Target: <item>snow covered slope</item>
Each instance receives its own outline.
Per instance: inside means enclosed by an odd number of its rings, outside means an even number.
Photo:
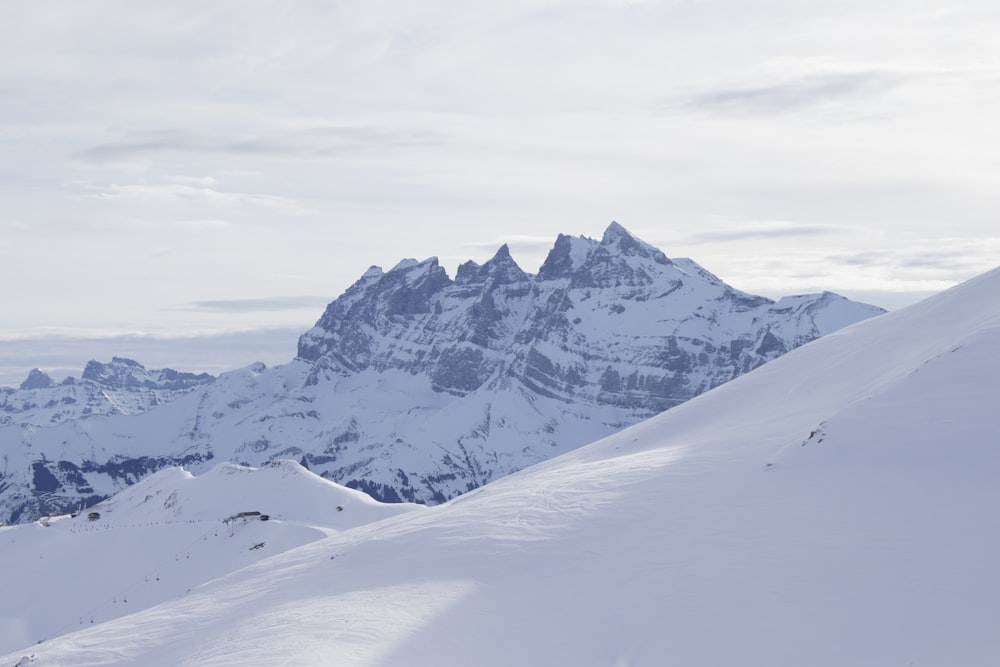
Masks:
[[[0,571],[5,572],[0,610],[0,653],[138,611],[184,596],[187,591],[213,579],[286,550],[351,528],[423,507],[410,504],[380,504],[361,492],[342,487],[312,474],[294,462],[282,461],[257,469],[222,463],[198,478],[179,468],[164,469],[79,515],[56,517],[37,523],[0,528]],[[262,521],[254,512],[267,514],[270,520]]]
[[[143,414],[97,416],[68,420],[43,428],[35,422],[0,428],[0,450],[9,456],[0,475],[0,519],[22,521],[101,499],[159,467],[181,464],[197,472],[223,459],[254,466],[292,457],[319,474],[388,501],[441,502],[517,470],[579,447],[680,403],[844,325],[880,314],[882,310],[826,293],[771,300],[738,292],[690,260],[672,260],[613,222],[600,240],[560,236],[536,276],[521,271],[504,247],[486,264],[465,263],[452,281],[435,260],[405,260],[387,273],[375,267],[331,304],[315,326],[300,338],[297,360],[270,370],[259,365],[225,374],[212,383]]]
[[[204,585],[178,600],[6,655],[0,665],[31,657],[34,665],[457,665],[699,666],[748,665],[831,667],[915,665],[985,667],[1000,664],[998,620],[1000,540],[994,528],[1000,503],[1000,412],[1000,268],[909,308],[838,331],[643,423],[427,510],[363,526],[301,547]]]

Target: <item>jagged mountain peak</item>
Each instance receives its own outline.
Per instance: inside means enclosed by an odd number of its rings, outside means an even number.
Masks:
[[[494,288],[497,285],[530,280],[531,276],[523,271],[511,256],[508,245],[504,243],[490,260],[481,265],[471,260],[466,262],[459,266],[456,274],[455,283],[461,285],[483,283],[492,280]]]
[[[572,277],[574,273],[583,267],[592,253],[598,246],[598,242],[585,236],[574,237],[563,234],[559,234],[553,246],[539,270],[537,277],[541,281]]]
[[[436,258],[402,261],[386,273],[374,266],[328,306],[314,327],[299,338],[298,358],[286,365],[224,375],[217,383],[163,408],[171,417],[137,415],[129,424],[112,419],[96,440],[86,428],[36,431],[0,430],[0,446],[28,439],[25,484],[11,484],[22,496],[0,499],[9,516],[28,517],[61,493],[69,504],[99,486],[92,479],[137,477],[167,464],[228,460],[255,466],[291,457],[317,473],[385,499],[440,502],[523,467],[571,449],[681,403],[839,327],[883,312],[871,306],[819,296],[797,297],[781,304],[738,292],[688,260],[676,263],[614,222],[600,240],[560,235],[536,277],[519,269],[505,244],[486,263],[465,262],[452,281]],[[87,380],[57,396],[0,395],[0,424],[17,425],[31,402],[38,415],[137,413],[123,398],[145,371],[138,363],[116,359],[110,364],[93,364],[87,375],[114,379],[114,392]],[[34,452],[110,452],[107,465],[79,456],[71,461],[40,459]]]
[[[82,379],[89,380],[102,384],[112,382],[121,377],[130,377],[136,372],[140,372],[145,370],[141,363],[131,359],[114,356],[110,363],[103,363],[96,360],[89,360],[82,374]]]
[[[336,365],[351,370],[366,368],[372,361],[369,329],[384,330],[397,320],[430,313],[441,304],[435,297],[444,289],[454,284],[435,256],[420,262],[413,259],[404,259],[385,274],[373,266],[340,297],[329,304],[317,324],[299,338],[297,358],[313,361],[341,347],[341,342],[349,341],[349,349],[342,349],[336,356]]]
[[[387,272],[379,275],[370,270],[364,275],[369,277],[363,283],[367,285],[374,283],[373,294],[386,295],[397,293],[401,290],[419,292],[426,296],[452,283],[445,269],[439,265],[438,257],[430,257],[422,261],[411,259],[404,259]],[[403,312],[408,313],[421,312],[425,304],[407,305],[397,303],[389,305],[391,310],[401,307]],[[377,281],[370,280],[377,276]]]
[[[523,272],[513,259],[506,243],[483,265],[470,261],[459,266],[454,282],[433,257],[422,262],[405,259],[384,275],[372,269],[340,298],[331,303],[315,327],[300,338],[299,358],[313,362],[325,357],[327,367],[346,374],[368,368],[400,368],[416,373],[430,363],[437,367],[432,384],[438,390],[462,393],[475,390],[501,367],[510,372],[532,372],[528,351],[510,348],[548,339],[567,345],[577,324],[599,322],[585,312],[594,307],[614,315],[625,312],[625,303],[651,301],[648,314],[628,326],[653,335],[665,325],[650,328],[650,322],[683,322],[693,316],[685,310],[701,305],[708,309],[696,315],[715,326],[728,313],[746,313],[773,304],[772,300],[738,292],[688,259],[675,264],[659,250],[631,234],[622,224],[612,221],[600,240],[560,234],[536,276]],[[827,329],[814,327],[778,344],[759,346],[765,330],[761,319],[753,324],[754,349],[790,349]],[[567,315],[582,300],[590,299],[595,289],[609,291],[570,320]],[[509,348],[506,360],[486,358],[485,349],[497,354]],[[384,345],[378,341],[382,338],[408,342]],[[848,308],[848,317],[860,316],[861,310]],[[556,393],[575,393],[571,384]],[[795,309],[795,317],[812,316],[808,313]],[[617,328],[619,322],[599,326]],[[684,331],[697,326],[684,324]],[[747,361],[751,367],[761,361]]]
[[[388,316],[399,315],[409,315],[429,312],[431,307],[430,299],[432,295],[453,282],[448,276],[446,270],[440,266],[437,257],[432,257],[420,262],[408,263],[414,260],[405,260],[381,277],[375,285],[371,293],[380,306],[378,315]]]
[[[35,368],[30,371],[26,379],[20,384],[20,390],[46,389],[51,388],[56,385],[50,376],[39,369]]]
[[[673,265],[662,251],[634,236],[618,222],[611,222],[599,242],[587,237],[573,237],[560,235],[538,273],[538,280],[569,279],[572,285],[577,287],[594,286],[606,287],[617,285],[649,285],[657,279],[654,277]]]
[[[620,223],[612,221],[601,238],[601,247],[616,251],[625,256],[635,255],[652,259],[660,264],[668,264],[670,260],[657,248],[641,240],[626,229]]]
[[[620,224],[613,221],[606,230],[602,238],[600,246],[610,251],[616,251],[619,255],[630,256],[637,256],[643,258],[650,259],[659,264],[670,264],[671,262],[662,251],[632,235],[627,229]]]
[[[400,261],[385,274],[389,274],[401,272],[410,273],[420,273],[433,271],[439,267],[439,260],[435,255],[424,260],[420,261],[413,258],[407,258]]]
[[[207,373],[197,374],[177,371],[169,368],[161,369],[147,369],[140,363],[131,359],[114,356],[109,364],[94,360],[88,361],[81,378],[110,389],[138,388],[174,390],[184,390],[214,381],[214,377]]]
[[[606,244],[613,241],[615,238],[624,237],[632,238],[631,235],[625,227],[616,221],[612,220],[607,228],[606,228],[602,238],[602,243]]]
[[[372,265],[361,277],[360,281],[375,279],[380,277],[385,274],[380,266]]]

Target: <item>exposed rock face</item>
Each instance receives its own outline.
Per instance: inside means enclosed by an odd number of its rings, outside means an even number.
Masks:
[[[537,394],[562,400],[622,406],[643,417],[654,414],[732,378],[831,330],[813,315],[826,311],[840,324],[877,314],[880,310],[831,295],[811,295],[780,303],[737,291],[688,260],[674,263],[658,250],[631,236],[623,227],[613,222],[600,242],[560,235],[537,276],[526,274],[512,261],[506,245],[484,266],[469,262],[461,266],[453,283],[433,259],[403,264],[384,274],[373,269],[328,308],[316,326],[299,339],[299,358],[314,364],[314,383],[323,373],[347,375],[366,368],[381,371],[396,369],[431,378],[434,388],[460,396],[479,389],[516,383]]]
[[[48,389],[54,387],[55,385],[51,377],[37,368],[30,370],[28,377],[20,384],[20,390]]]
[[[142,388],[146,389],[172,391],[185,391],[212,381],[214,377],[206,373],[198,374],[180,372],[170,369],[148,370],[137,361],[120,357],[113,357],[111,363],[105,364],[92,360],[86,365],[81,379],[91,381],[111,390]]]
[[[291,457],[324,476],[369,492],[379,499],[439,502],[524,467],[580,446],[700,394],[824,334],[884,311],[828,293],[788,297],[778,302],[736,291],[689,259],[670,259],[613,222],[600,241],[560,235],[537,276],[523,272],[504,245],[486,264],[464,263],[452,281],[436,260],[405,260],[386,273],[374,266],[328,307],[315,326],[300,338],[296,360],[271,370],[256,366],[226,374],[210,385],[203,377],[164,371],[140,373],[138,363],[116,358],[109,366],[92,362],[84,373],[84,383],[111,383],[123,392],[173,390],[184,394],[171,403],[132,418],[72,419],[46,430],[0,429],[0,448],[27,453],[23,466],[40,480],[45,498],[78,499],[91,491],[95,497],[132,479],[114,472],[133,461],[140,472],[161,462],[184,461],[197,468],[212,459],[255,465]],[[22,473],[5,472],[0,481],[0,510],[31,517],[31,503],[15,505],[3,484],[20,482]]]

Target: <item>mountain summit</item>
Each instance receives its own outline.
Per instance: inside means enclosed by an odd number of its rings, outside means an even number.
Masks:
[[[487,264],[463,263],[453,283],[435,259],[403,264],[384,274],[367,273],[340,298],[330,304],[317,325],[299,339],[299,358],[314,364],[313,381],[370,369],[382,372],[396,369],[430,378],[435,390],[462,396],[482,388],[494,390],[516,383],[536,394],[571,402],[582,400],[593,405],[618,405],[645,417],[660,412],[832,330],[884,311],[828,294],[795,297],[778,303],[737,291],[689,260],[675,263],[613,221],[600,240],[560,235],[536,277],[521,271],[504,245]]]
[[[434,258],[402,261],[387,272],[375,266],[328,306],[314,327],[300,337],[296,360],[272,369],[255,366],[228,373],[203,386],[204,378],[180,374],[135,380],[138,369],[125,359],[87,368],[93,380],[116,378],[115,387],[166,385],[184,392],[175,400],[131,417],[77,417],[47,428],[20,429],[16,412],[5,416],[12,427],[0,429],[0,447],[15,453],[0,481],[0,517],[28,518],[99,498],[162,466],[183,464],[198,470],[222,459],[251,466],[291,457],[314,472],[387,501],[441,502],[532,464],[576,448],[681,403],[827,333],[884,311],[828,293],[788,297],[777,302],[735,290],[689,259],[671,259],[613,222],[600,240],[560,235],[536,276],[521,270],[505,245],[485,264],[462,263],[453,280]],[[26,404],[12,395],[6,405]]]

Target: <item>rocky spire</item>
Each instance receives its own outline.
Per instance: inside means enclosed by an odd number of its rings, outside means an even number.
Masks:
[[[670,261],[663,252],[653,246],[642,241],[632,235],[619,223],[612,221],[604,233],[600,245],[611,253],[615,253],[627,256],[636,256],[650,259],[659,264],[670,264]]]
[[[26,379],[20,384],[20,389],[24,390],[45,389],[54,387],[55,385],[51,377],[39,369],[34,367],[29,373]]]
[[[458,268],[455,281],[457,285],[484,283],[492,279],[495,284],[507,284],[526,280],[530,277],[522,270],[512,258],[507,244],[503,244],[491,259],[481,266],[471,260],[462,264]]]

